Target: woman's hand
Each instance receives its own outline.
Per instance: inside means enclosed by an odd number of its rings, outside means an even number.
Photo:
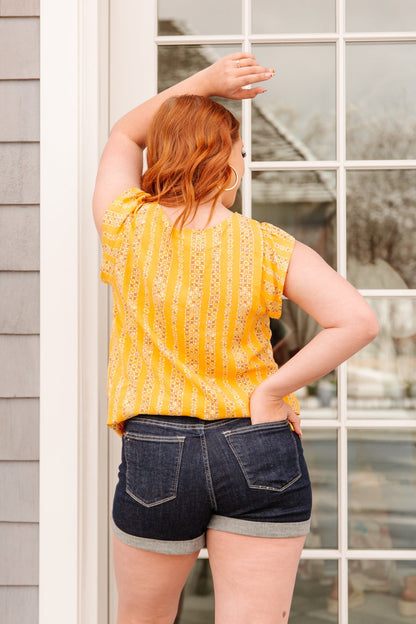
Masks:
[[[273,69],[260,66],[253,55],[248,53],[235,53],[222,58],[198,74],[206,83],[208,95],[213,96],[220,96],[225,98],[239,100],[249,98],[253,98],[257,95],[266,91],[263,87],[243,88],[251,84],[257,83],[269,80],[275,74]]]
[[[301,436],[300,418],[282,398],[274,396],[267,387],[267,379],[255,389],[250,398],[250,413],[252,424],[257,424],[282,420],[288,420],[293,426],[294,431]]]

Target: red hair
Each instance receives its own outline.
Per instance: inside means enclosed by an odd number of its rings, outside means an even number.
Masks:
[[[150,194],[144,201],[149,202],[157,202],[171,207],[184,205],[184,209],[174,223],[182,227],[192,213],[193,218],[201,201],[211,199],[213,203],[209,217],[211,219],[216,202],[224,191],[232,174],[228,160],[231,153],[233,143],[238,140],[240,123],[226,108],[206,97],[194,95],[185,95],[170,98],[163,103],[156,113],[149,129],[147,144],[147,158],[148,168],[142,179],[142,190]]]

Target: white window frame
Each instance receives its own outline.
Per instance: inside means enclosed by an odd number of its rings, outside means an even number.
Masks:
[[[241,44],[243,51],[250,52],[253,44],[334,43],[336,48],[336,130],[337,146],[336,161],[288,161],[260,162],[251,160],[251,100],[242,101],[242,138],[247,154],[246,160],[248,173],[243,179],[243,214],[251,217],[251,171],[319,170],[335,171],[337,178],[337,271],[346,278],[347,251],[346,230],[346,173],[351,170],[416,169],[416,160],[346,160],[345,112],[346,108],[346,44],[353,42],[416,42],[416,32],[387,33],[383,32],[360,32],[346,33],[345,28],[345,0],[336,0],[336,32],[330,33],[287,34],[283,35],[271,34],[251,35],[251,0],[242,0],[242,35],[224,35],[158,36],[155,41],[159,45],[212,45]],[[338,560],[339,622],[346,624],[348,620],[348,565],[350,560],[416,560],[416,549],[368,550],[348,549],[348,493],[347,436],[350,429],[372,428],[377,429],[416,429],[416,419],[380,419],[376,421],[368,419],[348,419],[346,378],[347,367],[345,362],[338,369],[338,419],[304,419],[302,428],[330,428],[338,430],[338,549],[304,549],[302,555],[304,559]],[[371,289],[359,291],[364,297],[416,297],[416,289],[395,290]]]
[[[79,0],[65,4],[48,0],[41,0],[41,353],[39,619],[42,624],[100,624],[109,621],[108,590],[109,531],[107,514],[111,502],[106,471],[113,433],[106,426],[105,388],[108,317],[107,289],[99,283],[100,246],[91,216],[91,200],[98,160],[112,124],[123,113],[155,93],[157,44],[241,44],[246,52],[256,43],[335,43],[337,75],[337,157],[335,161],[250,163],[251,152],[248,148],[248,170],[284,170],[323,169],[337,172],[338,234],[338,271],[346,275],[346,229],[345,182],[346,170],[416,168],[416,160],[396,161],[346,161],[345,143],[345,45],[352,41],[416,41],[416,33],[344,33],[344,0],[337,0],[337,32],[294,35],[250,35],[250,0],[243,0],[243,27],[242,36],[157,37],[156,0]],[[346,365],[339,367],[338,420],[304,420],[304,427],[332,427],[338,429],[338,467],[339,549],[305,549],[302,556],[309,559],[333,559],[339,561],[339,622],[348,622],[348,560],[353,559],[416,559],[416,550],[360,551],[347,549],[347,433],[349,428],[416,428],[416,420],[347,420]],[[362,295],[376,297],[416,297],[416,290],[364,290]],[[251,101],[243,102],[243,141],[250,149]],[[243,212],[250,216],[251,177],[244,176]],[[136,54],[132,56],[133,37]]]

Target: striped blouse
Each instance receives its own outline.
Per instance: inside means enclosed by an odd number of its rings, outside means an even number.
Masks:
[[[203,230],[174,228],[158,203],[143,203],[147,195],[135,187],[116,198],[106,211],[103,221],[103,255],[100,278],[113,287],[113,321],[110,343],[107,388],[109,401],[107,425],[122,436],[124,420],[138,414],[187,415],[209,420],[249,416],[249,398],[257,385],[277,370],[270,342],[271,335],[269,317],[279,318],[281,314],[283,285],[294,243],[293,237],[275,226],[234,213],[220,223]],[[292,393],[284,399],[298,413],[300,408]]]

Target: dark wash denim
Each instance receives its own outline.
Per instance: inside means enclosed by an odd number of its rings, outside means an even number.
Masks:
[[[113,501],[113,525],[119,538],[133,545],[163,552],[174,552],[152,547],[152,540],[187,542],[194,539],[193,550],[203,546],[206,528],[214,528],[243,534],[276,537],[308,534],[312,502],[311,486],[300,437],[292,430],[287,420],[253,425],[248,417],[210,421],[184,416],[167,416],[139,415],[125,421],[119,477]]]

